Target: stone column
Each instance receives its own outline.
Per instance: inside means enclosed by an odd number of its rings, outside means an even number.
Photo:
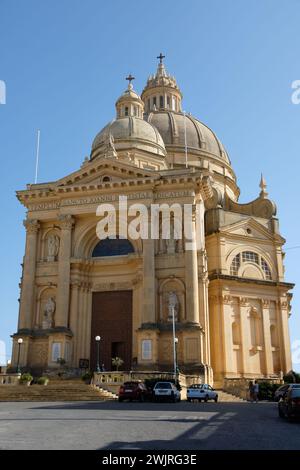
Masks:
[[[195,226],[195,219],[194,214],[191,220],[185,220],[185,226],[188,222],[190,225],[189,230],[192,237],[191,241],[186,241],[185,246],[185,272],[186,294],[186,317],[188,322],[193,323],[199,324],[199,309],[198,286],[198,269],[197,252]],[[189,233],[186,230],[186,225],[185,228],[185,233]]]
[[[264,345],[265,367],[265,374],[268,375],[273,374],[274,370],[273,369],[273,363],[272,350],[270,330],[270,323],[269,304],[269,300],[262,300],[262,311],[263,331]]]
[[[144,239],[143,242],[143,304],[142,323],[156,323],[156,317],[155,313],[156,309],[155,280],[155,265],[154,244],[154,240],[150,239]]]
[[[224,372],[225,372],[224,376],[226,377],[226,375],[234,372],[233,364],[232,349],[232,324],[231,320],[232,314],[232,308],[231,304],[232,300],[231,296],[224,292],[221,299],[223,310],[222,320],[223,320],[222,330],[224,344],[224,348],[223,352],[224,356]]]
[[[203,362],[210,365],[210,337],[209,314],[208,287],[209,282],[208,279],[206,255],[205,250],[201,250],[198,254],[199,258],[199,266],[198,264],[199,272],[198,294],[199,296],[199,319],[200,323],[204,330],[204,355],[202,358]]]
[[[245,375],[250,372],[248,366],[249,352],[250,344],[249,339],[250,323],[248,317],[248,298],[239,297],[240,320],[241,345],[242,351],[242,371]]]
[[[23,269],[21,297],[20,308],[19,329],[31,329],[33,326],[34,305],[35,299],[34,297],[35,287],[36,260],[37,256],[37,237],[40,226],[37,220],[32,219],[28,219],[23,222],[27,232],[26,237],[26,244]]]
[[[209,313],[208,290],[208,280],[205,275],[204,276],[200,276],[199,281],[198,289],[199,293],[199,315],[200,323],[204,330],[204,355],[202,359],[204,363],[210,365],[211,361],[210,356],[210,334]]]
[[[59,254],[58,271],[57,303],[55,319],[55,327],[68,327],[69,297],[70,299],[70,268],[71,246],[72,227],[74,222],[72,215],[61,215],[59,218],[61,229]]]
[[[73,334],[73,349],[72,347],[73,366],[78,367],[78,358],[77,354],[79,337],[80,333],[78,321],[78,317],[79,313],[78,306],[80,282],[76,282],[72,284],[71,293],[70,316],[70,328]]]

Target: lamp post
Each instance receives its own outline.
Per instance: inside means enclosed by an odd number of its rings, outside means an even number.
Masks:
[[[100,345],[101,337],[97,335],[95,338],[96,343],[97,347],[97,359],[96,368],[96,372],[99,373],[101,372],[100,363]]]
[[[170,306],[172,313],[172,323],[173,341],[173,354],[174,372],[174,379],[176,379],[177,372],[176,357],[176,340],[175,321],[175,305],[170,305]]]
[[[177,337],[174,338],[175,350],[175,378],[175,380],[179,371],[178,366],[178,350],[177,352],[178,341],[179,341]]]
[[[23,342],[23,339],[21,338],[19,338],[17,342],[18,342],[18,350],[17,367],[17,373],[21,373],[20,364],[20,352],[21,346]]]

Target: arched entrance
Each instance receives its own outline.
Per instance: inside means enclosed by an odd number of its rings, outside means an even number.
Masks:
[[[132,352],[132,291],[128,290],[122,291],[94,292],[92,302],[91,346],[91,352],[90,354],[92,370],[95,370],[97,356],[95,336],[101,336],[100,347],[100,367],[103,363],[105,370],[112,370],[112,358],[119,356],[124,362],[123,366],[119,369],[126,370],[131,370]]]
[[[112,370],[112,358],[119,357],[125,362],[119,369],[130,370],[132,365],[132,290],[113,290],[109,291],[93,292],[92,301],[91,343],[90,359],[92,369],[95,369],[97,358],[97,349],[95,340],[95,336],[101,336],[100,347],[100,365],[104,365],[105,370]],[[135,252],[133,246],[129,240],[120,238],[112,239],[108,238],[99,242],[94,248],[92,254],[92,258],[115,257],[122,257]]]

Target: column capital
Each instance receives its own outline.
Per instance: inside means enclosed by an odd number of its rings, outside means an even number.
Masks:
[[[248,302],[249,302],[248,298],[244,297],[239,297],[239,302],[240,306],[244,307],[248,306]]]
[[[37,219],[27,219],[23,221],[23,224],[26,229],[27,233],[37,233],[40,227],[40,225]]]
[[[262,308],[264,309],[268,309],[270,305],[270,300],[268,299],[261,299]]]
[[[70,230],[71,230],[74,224],[75,220],[73,216],[69,214],[58,215],[58,221],[59,219],[61,229]]]

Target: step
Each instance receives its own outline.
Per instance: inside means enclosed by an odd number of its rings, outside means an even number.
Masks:
[[[231,394],[222,390],[217,390],[218,394],[218,401],[223,402],[233,402],[246,403],[246,400]]]
[[[0,386],[0,401],[84,401],[111,400],[116,398],[114,395],[106,391],[101,391],[96,387],[84,384],[81,382],[71,383],[66,381],[61,383],[50,384],[46,386],[39,385],[25,386],[18,385],[14,386]]]

